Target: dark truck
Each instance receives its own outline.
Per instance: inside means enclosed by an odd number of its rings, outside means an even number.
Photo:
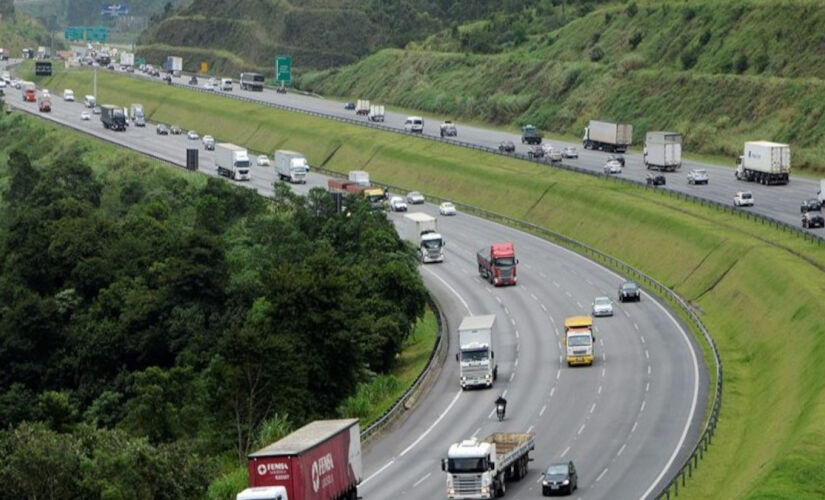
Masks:
[[[512,243],[504,243],[502,244],[493,244],[478,251],[477,256],[479,274],[485,279],[496,286],[507,285],[515,285],[517,281],[517,266],[518,260],[515,258],[514,247]]]
[[[101,121],[103,124],[104,128],[109,129],[122,131],[126,131],[126,117],[124,113],[123,108],[109,104],[105,104],[100,107],[101,111]]]
[[[542,138],[538,133],[536,127],[532,125],[525,125],[522,130],[523,131],[521,140],[522,144],[526,144],[535,145],[541,144]]]

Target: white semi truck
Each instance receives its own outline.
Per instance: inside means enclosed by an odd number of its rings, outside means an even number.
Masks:
[[[624,124],[600,121],[594,120],[590,120],[588,127],[585,127],[583,139],[583,147],[587,149],[600,150],[612,152],[625,153],[627,149],[632,143],[632,136],[633,128],[631,124]]]
[[[400,221],[402,237],[412,243],[418,250],[419,258],[422,263],[440,262],[444,262],[444,249],[445,243],[443,237],[438,231],[436,218],[427,214],[419,212],[406,213]]]
[[[447,458],[442,459],[442,470],[447,473],[447,499],[484,499],[504,496],[509,482],[523,479],[528,473],[529,454],[534,448],[534,435],[530,433],[514,433],[496,432],[480,440],[473,438],[456,443],[449,447]]]
[[[365,100],[360,99],[356,101],[356,106],[355,110],[357,115],[368,115],[370,110],[370,100]]]
[[[348,172],[348,180],[362,187],[370,187],[370,182],[369,173],[365,171],[354,170]]]
[[[130,67],[134,67],[134,63],[135,57],[134,53],[126,52],[120,52],[120,66],[126,68]]]
[[[303,154],[294,151],[282,150],[276,150],[274,154],[275,168],[277,174],[281,180],[293,183],[306,183],[307,173],[309,169],[307,160]]]
[[[791,154],[790,145],[765,141],[754,141],[744,143],[744,154],[738,158],[734,177],[739,180],[757,182],[763,184],[788,184],[791,167]]]
[[[183,69],[183,64],[182,57],[174,56],[168,56],[164,65],[164,70],[168,73],[172,74],[176,77],[179,77]]]
[[[459,362],[459,381],[462,389],[481,386],[492,387],[494,382],[497,378],[497,366],[495,362],[493,347],[493,329],[496,316],[492,315],[468,316],[464,318],[458,328],[459,348],[456,358]]]
[[[682,162],[682,137],[681,133],[675,132],[667,132],[658,131],[646,133],[644,152],[644,163],[647,169],[653,169],[663,171],[674,171],[681,168]]]
[[[142,105],[137,103],[133,103],[130,107],[129,117],[136,126],[141,127],[145,127],[145,117]]]
[[[384,122],[385,114],[385,107],[382,105],[371,105],[368,115],[368,120],[375,122]]]
[[[247,151],[245,148],[229,143],[219,143],[215,145],[214,159],[218,174],[222,175],[234,180],[250,180],[250,163]]]

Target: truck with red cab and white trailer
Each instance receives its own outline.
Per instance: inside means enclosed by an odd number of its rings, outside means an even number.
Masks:
[[[478,271],[481,276],[495,286],[508,285],[515,285],[517,281],[517,267],[518,261],[515,256],[514,245],[509,243],[493,244],[488,247],[483,248],[477,252]]]
[[[254,494],[263,493],[262,488],[271,488],[270,492],[281,495],[281,500],[357,500],[357,486],[362,478],[362,466],[360,436],[358,419],[341,419],[314,421],[286,436],[280,440],[248,455],[249,488],[238,494],[237,500],[260,498]]]

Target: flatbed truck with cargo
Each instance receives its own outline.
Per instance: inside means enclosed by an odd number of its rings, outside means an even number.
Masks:
[[[528,474],[529,453],[535,446],[533,433],[520,433],[496,432],[482,439],[472,438],[451,445],[446,458],[442,460],[442,470],[447,473],[447,499],[484,499],[505,496],[508,483],[523,479]]]

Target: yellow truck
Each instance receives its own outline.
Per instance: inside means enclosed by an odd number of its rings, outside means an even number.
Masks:
[[[565,333],[564,344],[566,348],[566,357],[568,366],[579,365],[592,365],[595,358],[595,338],[592,331],[593,325],[593,321],[591,316],[582,315],[565,318]]]

